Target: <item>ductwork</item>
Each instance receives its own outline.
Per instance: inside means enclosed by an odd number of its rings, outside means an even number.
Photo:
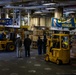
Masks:
[[[42,6],[35,6],[25,7],[13,6],[6,6],[2,8],[6,8],[17,9],[31,9],[29,10],[34,9],[46,8],[48,6],[44,6],[40,5]]]

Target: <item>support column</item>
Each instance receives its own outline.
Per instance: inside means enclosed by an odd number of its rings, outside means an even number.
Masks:
[[[38,26],[40,26],[40,16],[38,19]]]
[[[62,7],[58,7],[55,9],[54,18],[61,19],[62,19],[63,15],[63,8]],[[60,27],[60,29],[59,28],[56,24],[54,25],[57,27],[53,27],[57,30],[63,30],[62,29],[62,27]],[[53,22],[56,23],[56,20]]]
[[[14,9],[13,7],[13,25],[14,27],[14,23],[15,19],[14,20],[15,16]]]
[[[46,15],[45,18],[45,28],[47,26],[46,19]]]
[[[7,10],[6,8],[5,18],[9,18],[9,13],[8,15],[9,11],[8,8]]]
[[[21,10],[19,10],[19,14],[18,19],[19,17],[19,23],[18,21],[20,27],[21,25]]]
[[[57,7],[55,10],[55,12],[54,17],[60,19],[63,15],[63,8],[61,7]]]
[[[28,10],[28,25],[30,25],[30,12]]]
[[[0,19],[1,17],[1,8],[0,10]]]

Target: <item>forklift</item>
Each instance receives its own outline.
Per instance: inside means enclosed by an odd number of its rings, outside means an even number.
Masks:
[[[15,49],[15,45],[13,41],[14,40],[8,39],[6,38],[6,34],[1,31],[0,32],[0,51],[14,51]]]
[[[56,34],[52,34],[52,35],[49,39],[48,37],[47,44],[47,50],[45,56],[45,61],[51,61],[57,64],[65,64],[70,63],[70,53],[69,40],[69,34],[61,33],[54,33]]]
[[[4,40],[1,40],[0,43],[0,51],[14,51],[15,50],[15,46],[13,42],[14,41],[6,40],[8,39]]]

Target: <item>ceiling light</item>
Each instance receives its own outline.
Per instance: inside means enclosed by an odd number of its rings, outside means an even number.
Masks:
[[[42,5],[47,5],[45,6],[50,5],[55,5],[57,3],[47,3]]]
[[[46,8],[46,10],[53,10],[57,8],[55,8]]]
[[[6,7],[10,7],[12,5],[9,4],[7,5],[4,6]]]
[[[36,13],[38,14],[43,12],[39,11],[35,11],[35,13]]]
[[[65,12],[65,14],[76,13],[73,11],[67,11],[69,12]]]

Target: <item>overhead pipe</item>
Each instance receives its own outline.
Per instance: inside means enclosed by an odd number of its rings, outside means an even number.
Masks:
[[[12,8],[19,9],[31,9],[29,10],[34,9],[45,8],[48,6],[44,6],[40,5],[42,6],[37,6],[25,7],[13,6],[6,6],[2,8],[9,8],[14,9]]]

